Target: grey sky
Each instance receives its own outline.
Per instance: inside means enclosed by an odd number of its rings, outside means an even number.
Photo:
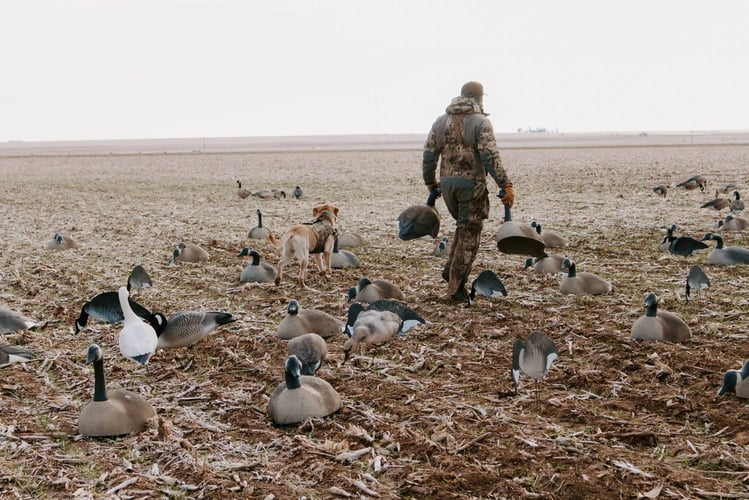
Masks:
[[[0,105],[0,141],[346,134],[425,133],[466,80],[481,80],[486,90],[485,106],[498,132],[512,132],[519,128],[542,127],[561,131],[663,131],[748,129],[749,99],[746,95],[749,1],[646,0],[609,1],[591,0],[482,1],[404,0],[351,1],[160,0],[6,0],[0,3]]]

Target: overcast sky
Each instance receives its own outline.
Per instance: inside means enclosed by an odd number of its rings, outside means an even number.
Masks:
[[[485,105],[497,132],[513,132],[520,128],[541,127],[562,132],[601,131],[749,130],[749,0],[367,0],[1,0],[0,5],[0,141],[401,133],[425,133],[466,80],[477,80],[485,84]]]

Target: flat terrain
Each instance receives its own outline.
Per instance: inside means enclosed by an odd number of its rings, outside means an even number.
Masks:
[[[523,268],[523,257],[498,253],[494,237],[503,217],[495,197],[474,270],[495,269],[509,291],[507,298],[479,298],[470,309],[444,304],[443,259],[432,256],[435,240],[399,241],[393,223],[403,208],[427,200],[421,177],[420,137],[402,141],[322,140],[319,149],[280,142],[216,151],[191,144],[160,143],[161,152],[146,153],[148,143],[16,149],[7,144],[0,148],[0,304],[42,323],[37,329],[4,335],[5,342],[24,346],[40,354],[37,361],[0,370],[0,495],[4,497],[328,498],[343,495],[389,498],[681,498],[749,498],[749,409],[734,395],[716,396],[723,373],[748,359],[749,268],[707,266],[709,250],[688,258],[666,254],[657,247],[671,222],[678,225],[677,234],[698,237],[717,228],[718,212],[699,208],[721,183],[734,182],[743,194],[749,184],[749,146],[745,135],[677,136],[662,140],[634,134],[628,137],[502,142],[504,163],[516,189],[515,221],[536,221],[567,236],[573,245],[556,251],[575,259],[579,271],[594,272],[615,284],[612,295],[575,297],[559,294],[560,276],[539,276]],[[317,374],[338,389],[344,405],[336,415],[282,428],[272,426],[265,413],[269,395],[282,380],[286,346],[275,334],[290,298],[345,319],[347,289],[363,276],[390,279],[404,291],[407,304],[430,322],[342,364],[344,335],[329,340],[329,358]],[[239,318],[190,349],[160,351],[145,370],[120,356],[117,341],[120,327],[94,320],[77,336],[72,328],[83,304],[101,291],[117,290],[139,262],[150,273],[155,286],[133,294],[136,300],[153,311],[223,310]],[[363,234],[367,245],[351,249],[363,263],[359,269],[335,270],[330,281],[311,271],[308,290],[298,290],[292,266],[280,286],[239,283],[239,273],[247,262],[236,253],[248,245],[275,265],[280,253],[267,242],[247,239],[261,207],[265,225],[279,237],[289,225],[310,220],[312,207],[324,201],[340,207],[339,227]],[[93,394],[93,370],[84,364],[87,345],[96,342],[103,348],[108,385],[140,392],[156,407],[159,421],[147,433],[116,439],[87,439],[78,435],[77,416]],[[523,376],[517,397],[509,377],[512,343],[537,329],[554,340],[560,355],[541,387],[541,402],[536,402],[533,381]],[[644,312],[643,297],[652,290],[661,298],[660,308],[679,314],[692,329],[693,339],[684,345],[630,340],[630,326]],[[211,260],[200,264],[170,264],[172,249],[181,241],[197,243],[210,251]],[[235,180],[250,190],[304,188],[303,199],[239,199]],[[702,264],[713,285],[686,303],[683,283],[692,264]],[[44,249],[56,231],[74,237],[79,248],[62,252]],[[708,177],[708,191],[686,191],[674,185],[697,173]],[[455,227],[441,200],[442,233],[451,237]],[[749,246],[747,235],[727,233],[726,245]],[[671,186],[665,200],[651,192],[660,183]]]

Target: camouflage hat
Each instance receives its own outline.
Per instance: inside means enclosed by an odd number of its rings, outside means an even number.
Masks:
[[[464,84],[461,89],[461,96],[466,97],[475,98],[479,98],[484,95],[483,86],[480,82],[471,81]]]

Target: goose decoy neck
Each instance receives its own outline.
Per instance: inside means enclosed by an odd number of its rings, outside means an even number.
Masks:
[[[252,257],[252,261],[251,265],[258,266],[260,261],[260,256],[258,252],[254,250],[253,250],[248,254]]]
[[[350,302],[356,297],[357,293],[356,287],[353,286],[349,288],[347,297],[347,301]]]
[[[657,314],[657,297],[654,293],[650,293],[645,297],[646,312],[646,316],[651,317],[655,317]]]
[[[333,250],[331,251],[334,253],[340,253],[339,251],[338,238],[338,230],[336,227],[333,232],[334,236]]]
[[[510,204],[504,204],[504,222],[507,222],[512,221],[511,213],[511,209],[509,205]]]
[[[285,365],[285,381],[287,389],[297,389],[301,387],[300,377],[302,364],[296,355],[292,355],[287,358]]]
[[[562,266],[562,270],[567,270],[568,277],[572,278],[577,276],[576,275],[576,266],[575,262],[568,260],[570,259],[565,259]]]
[[[734,391],[738,382],[738,379],[740,375],[736,370],[729,370],[724,374],[723,378],[723,382],[721,387],[718,392],[718,395],[722,395],[729,391]]]
[[[511,372],[511,376],[513,383],[515,394],[517,395],[518,391],[520,368],[520,357],[521,353],[525,347],[525,343],[522,339],[517,339],[513,345],[512,363]]]
[[[360,291],[364,288],[369,285],[371,285],[371,281],[366,277],[362,277],[359,282],[358,284],[359,288],[359,292]]]
[[[441,195],[441,188],[438,187],[430,191],[427,201],[427,205],[431,207],[435,206],[436,199]]]
[[[93,401],[108,401],[105,378],[103,363],[103,355],[99,347],[94,344],[89,347],[86,362],[87,365],[93,363],[94,367],[94,375],[95,383]]]
[[[534,221],[531,225],[531,226],[535,228],[536,233],[540,235],[542,233],[542,229],[540,224],[539,224]]]
[[[258,210],[257,208],[256,213],[258,217],[258,227],[260,228],[264,227],[262,225],[262,214],[259,208]]]
[[[716,241],[717,245],[716,244],[716,249],[720,249],[723,248],[723,239],[722,237],[712,233],[707,233],[702,239],[702,241],[708,240],[712,240]]]

